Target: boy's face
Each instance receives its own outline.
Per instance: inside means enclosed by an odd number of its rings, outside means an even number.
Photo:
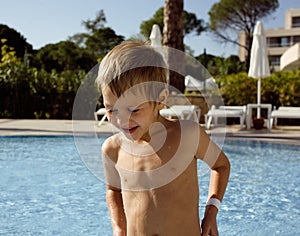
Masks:
[[[136,141],[143,141],[141,140],[149,141],[150,139],[149,130],[152,124],[158,121],[159,117],[159,111],[158,106],[156,102],[150,101],[141,92],[137,91],[134,92],[129,90],[119,97],[113,94],[110,88],[108,86],[102,91],[104,103],[109,121],[115,126],[119,129],[130,139]]]

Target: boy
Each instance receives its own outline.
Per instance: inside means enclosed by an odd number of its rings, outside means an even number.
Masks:
[[[192,121],[182,120],[170,120],[160,116],[159,112],[165,105],[168,95],[166,83],[167,72],[163,57],[151,47],[136,41],[128,41],[116,46],[101,62],[97,79],[98,85],[102,92],[104,104],[109,121],[122,132],[108,138],[102,146],[102,156],[106,176],[107,188],[106,198],[113,228],[113,235],[118,236],[181,236],[218,235],[216,220],[219,204],[223,197],[229,177],[230,165],[226,156],[209,138],[200,125]],[[199,195],[197,169],[197,158],[204,160],[211,167],[211,175],[207,205],[202,223],[200,228],[198,209]]]

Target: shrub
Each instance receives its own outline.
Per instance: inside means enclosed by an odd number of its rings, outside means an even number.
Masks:
[[[78,88],[85,75],[85,72],[80,70],[76,71],[65,71],[61,73],[57,73],[55,70],[50,73],[45,71],[27,67],[20,63],[12,65],[0,67],[0,118],[71,118],[73,102]]]
[[[269,77],[261,79],[261,103],[269,103],[276,107],[281,106],[300,106],[300,70],[291,71],[275,72]],[[223,99],[225,105],[245,105],[249,103],[257,103],[257,79],[250,78],[247,74],[243,72],[243,73],[234,74],[225,76],[216,80],[219,86]]]

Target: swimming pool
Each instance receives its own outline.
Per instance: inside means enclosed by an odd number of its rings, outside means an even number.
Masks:
[[[76,150],[73,137],[0,137],[0,171],[1,175],[0,188],[0,235],[92,235],[111,236],[110,220],[105,201],[105,185],[89,172],[81,160]],[[223,149],[230,159],[232,168],[230,180],[226,194],[223,201],[218,219],[220,235],[299,235],[300,231],[299,221],[300,217],[300,146],[292,146],[258,142],[226,141]],[[200,213],[202,216],[208,182],[208,173],[203,174],[199,173],[201,200]],[[100,139],[100,144],[104,139],[104,137]]]

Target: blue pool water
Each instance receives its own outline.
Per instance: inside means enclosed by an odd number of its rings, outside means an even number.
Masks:
[[[0,156],[0,235],[88,235],[111,236],[110,220],[105,201],[105,185],[94,176],[85,166],[80,158],[75,146],[73,137],[0,137]],[[223,149],[230,159],[232,168],[230,180],[227,191],[222,204],[218,219],[220,235],[300,235],[300,146],[293,146],[256,142],[226,141]],[[209,174],[199,174],[201,197],[200,213],[202,216],[209,176]],[[104,138],[100,138],[100,146]]]

